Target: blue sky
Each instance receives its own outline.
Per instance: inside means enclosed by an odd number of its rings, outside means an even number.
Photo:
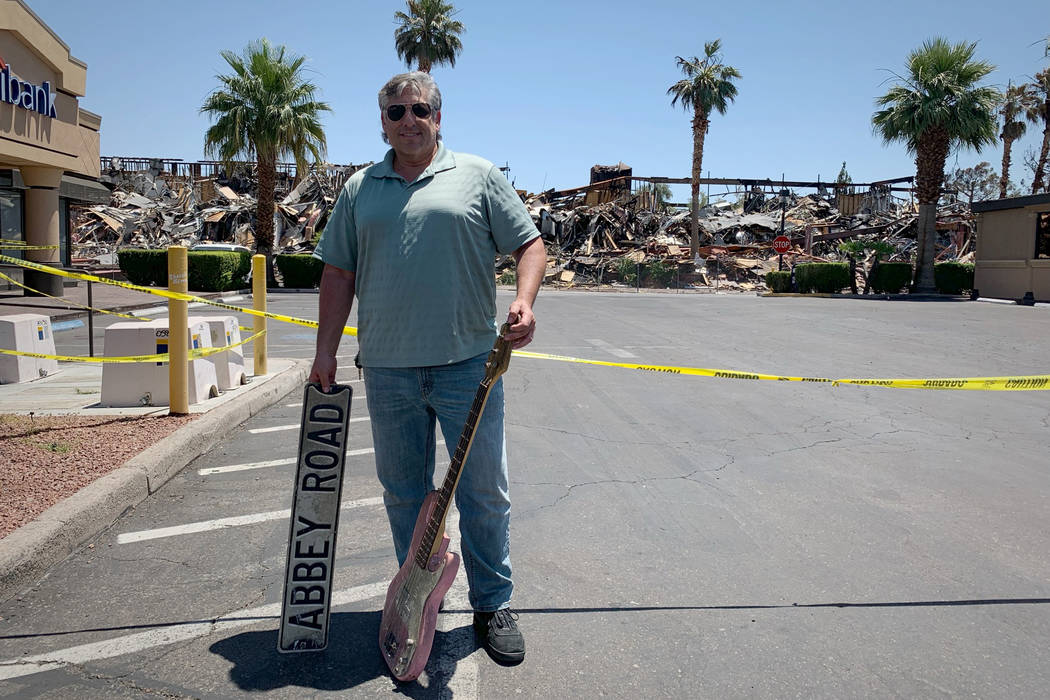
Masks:
[[[590,166],[624,161],[640,176],[689,177],[692,142],[688,113],[671,105],[665,90],[681,76],[674,56],[702,55],[704,42],[721,37],[725,62],[740,69],[739,95],[725,116],[715,115],[706,141],[703,169],[714,177],[772,178],[833,180],[844,160],[855,183],[914,174],[914,161],[900,145],[884,146],[870,129],[875,100],[904,69],[906,54],[931,36],[978,42],[978,56],[998,66],[988,81],[997,86],[1025,80],[1047,65],[1040,39],[1050,33],[1050,14],[1045,0],[1014,0],[1008,6],[977,2],[764,2],[708,3],[654,0],[509,3],[477,0],[453,0],[466,30],[456,67],[439,66],[432,71],[444,95],[443,132],[447,147],[477,154],[509,168],[518,189],[567,188],[587,184]],[[155,0],[28,0],[29,5],[70,47],[72,55],[88,64],[87,92],[81,106],[102,115],[102,154],[200,159],[207,120],[197,110],[227,66],[218,53],[224,49],[239,50],[262,35],[308,58],[309,75],[334,111],[325,118],[330,163],[362,163],[383,157],[376,93],[385,80],[404,69],[393,48],[394,13],[404,2],[282,2],[237,0],[166,2]],[[966,151],[949,156],[948,169],[987,160],[998,170],[1002,149],[990,148],[979,155]],[[1038,148],[1042,129],[1033,127],[1014,151],[1017,165],[1026,148]],[[687,200],[688,186],[675,189],[675,200]]]

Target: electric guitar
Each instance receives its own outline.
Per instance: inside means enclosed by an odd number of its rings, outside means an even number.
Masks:
[[[409,554],[388,588],[379,634],[380,651],[393,676],[401,681],[411,681],[418,677],[426,665],[432,646],[440,604],[452,584],[458,570],[460,558],[456,553],[448,552],[449,538],[445,531],[446,516],[474,437],[477,425],[491,390],[499,378],[508,368],[511,352],[510,343],[504,339],[508,326],[504,324],[486,363],[484,376],[479,385],[469,414],[441,488],[430,492],[425,498],[413,532]]]

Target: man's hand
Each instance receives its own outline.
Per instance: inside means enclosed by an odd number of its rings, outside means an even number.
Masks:
[[[505,337],[511,344],[512,349],[519,349],[526,346],[532,341],[536,325],[536,321],[532,310],[532,306],[541,283],[546,265],[546,255],[545,248],[539,235],[517,249],[514,253],[517,273],[517,297],[510,305],[507,321],[511,325]]]
[[[320,354],[315,356],[314,362],[308,380],[310,382],[320,383],[323,392],[328,394],[330,386],[336,382],[337,361],[334,356]]]
[[[536,321],[530,305],[522,299],[516,299],[510,306],[507,321],[510,325],[504,339],[510,342],[512,349],[519,349],[531,343],[535,331]]]

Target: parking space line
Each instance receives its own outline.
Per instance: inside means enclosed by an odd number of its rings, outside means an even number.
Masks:
[[[291,424],[277,426],[273,426],[265,428],[248,429],[247,432],[251,434],[260,434],[298,429],[301,427],[299,423]],[[367,416],[362,417],[354,417],[349,419],[349,423],[369,421],[371,419]]]
[[[297,457],[279,459],[257,462],[243,463],[225,466],[199,469],[198,474],[203,476],[207,475],[273,467],[297,464]]]
[[[125,533],[118,535],[117,544],[127,544],[162,538],[198,533],[289,518],[291,514],[290,508],[274,511],[202,521],[175,526]],[[341,505],[341,509],[347,509],[380,505],[384,502],[381,496],[345,502]]]
[[[585,339],[587,343],[589,343],[593,346],[609,353],[617,357],[624,358],[635,358],[638,356],[626,350],[624,350],[613,346],[600,339]]]
[[[443,645],[437,650],[437,656],[430,662],[439,668],[438,677],[448,678],[447,690],[450,697],[473,700],[478,697],[479,668],[476,656],[477,651],[472,624],[472,612],[460,613],[446,613],[439,614],[437,629],[446,632]],[[450,609],[471,611],[465,580],[465,571],[460,570],[445,596],[446,608]],[[453,507],[448,514],[447,531],[454,534],[456,542],[449,545],[458,548],[459,518],[458,508]]]
[[[289,465],[295,465],[297,458],[284,458],[282,459],[237,464],[217,467],[203,468],[198,470],[198,474],[203,476],[215,474],[236,472],[240,471]],[[357,456],[374,453],[374,448],[362,448],[354,450],[349,450],[345,453],[348,458],[352,456]],[[436,445],[442,445],[446,443],[443,439],[436,440]]]
[[[207,622],[164,626],[157,629],[98,642],[90,643],[30,656],[0,661],[0,680],[8,680],[57,669],[70,665],[81,664],[140,652],[153,648],[190,640],[241,627],[263,623],[270,625],[273,621],[259,618],[277,618],[281,612],[281,602],[239,610]],[[384,596],[389,582],[382,581],[333,592],[331,602],[333,608]]]
[[[302,402],[287,403],[282,406],[292,408],[298,407],[302,407]],[[358,393],[354,393],[352,397],[353,401],[364,397],[366,395],[362,392]]]

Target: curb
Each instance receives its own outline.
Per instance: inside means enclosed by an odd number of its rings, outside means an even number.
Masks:
[[[291,366],[234,400],[208,411],[129,460],[120,467],[96,480],[0,540],[0,603],[38,582],[52,566],[62,561],[115,522],[119,517],[154,493],[192,461],[221,442],[226,433],[305,383],[310,367],[310,360],[294,360]]]

